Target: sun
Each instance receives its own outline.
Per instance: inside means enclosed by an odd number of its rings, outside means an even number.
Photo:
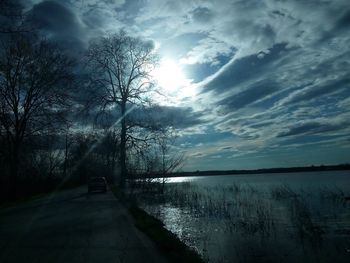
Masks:
[[[190,91],[191,80],[186,77],[182,69],[174,60],[170,59],[163,59],[160,63],[159,67],[154,71],[154,77],[156,80],[158,85],[166,94],[176,98],[180,99],[184,97],[191,96]]]
[[[168,59],[164,59],[166,60],[162,60],[159,66],[155,71],[154,73],[158,84],[161,88],[171,93],[175,91],[181,87],[182,85],[186,84],[186,79],[181,69],[175,62],[175,61]]]

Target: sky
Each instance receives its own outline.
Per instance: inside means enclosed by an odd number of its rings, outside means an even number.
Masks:
[[[185,171],[202,170],[247,169],[349,163],[350,147],[350,8],[348,0],[287,0],[220,0],[216,1],[196,0],[179,0],[175,1],[159,0],[63,0],[57,1],[28,0],[22,2],[25,8],[41,26],[41,31],[46,37],[58,42],[74,56],[82,54],[92,39],[124,29],[130,35],[153,41],[161,60],[159,71],[156,75],[162,88],[170,94],[168,100],[160,100],[163,109],[173,120],[174,125],[181,130],[177,148],[186,154]]]

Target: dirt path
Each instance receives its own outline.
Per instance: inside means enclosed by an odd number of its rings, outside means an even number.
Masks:
[[[132,220],[125,209],[109,190],[106,194],[92,194],[88,195],[86,187],[57,193],[53,195],[15,207],[0,210],[0,263],[15,262],[60,262],[65,263],[74,262],[167,262],[153,245],[151,241],[134,227]]]

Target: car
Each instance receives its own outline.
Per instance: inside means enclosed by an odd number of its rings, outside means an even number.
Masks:
[[[94,191],[105,192],[107,191],[107,183],[105,178],[103,177],[91,177],[88,183],[88,193],[90,193]]]

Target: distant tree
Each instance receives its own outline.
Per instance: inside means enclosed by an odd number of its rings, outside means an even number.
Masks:
[[[32,150],[30,154],[32,156],[31,161],[31,165],[38,173],[37,177],[48,179],[52,179],[60,175],[59,170],[63,163],[64,159],[64,149],[59,145],[63,143],[60,140],[60,134],[53,128],[43,131],[40,136],[36,136],[37,141],[32,145]]]
[[[72,70],[73,62],[68,58],[56,47],[46,41],[34,41],[16,33],[11,39],[2,44],[2,48],[0,51],[0,133],[7,152],[6,156],[10,169],[10,175],[12,183],[12,191],[14,195],[16,191],[16,181],[19,173],[21,148],[25,139],[30,136],[39,134],[44,130],[55,125],[57,121],[62,120],[64,110],[69,100],[69,88],[73,79]]]
[[[181,168],[184,163],[184,154],[175,150],[175,144],[177,136],[175,132],[172,128],[168,128],[160,131],[157,136],[156,143],[157,148],[159,148],[160,156],[160,172],[163,178],[164,178],[171,173],[180,168]]]
[[[66,178],[68,174],[69,160],[69,154],[74,141],[72,137],[73,137],[70,131],[71,125],[71,123],[70,122],[66,122],[65,128],[64,131],[64,153],[62,174],[64,178]]]
[[[157,190],[163,191],[169,176],[180,169],[184,165],[185,159],[184,153],[180,152],[176,146],[177,134],[176,130],[172,127],[159,127],[152,132],[152,136],[150,140],[136,148],[135,147],[131,153],[132,157],[132,162],[130,165],[130,169],[133,173],[135,177],[143,180],[135,182],[137,186],[141,181],[146,188],[153,185],[152,183],[157,182],[161,184],[154,184],[160,186]]]
[[[120,134],[119,129],[115,128],[114,128],[104,131],[104,136],[97,150],[101,157],[103,159],[108,171],[109,180],[113,181],[114,179],[113,174],[116,168],[117,161],[119,156],[119,146]]]
[[[91,70],[91,81],[97,93],[93,96],[97,99],[95,101],[99,106],[101,113],[115,108],[119,110],[121,115],[120,124],[121,128],[120,135],[120,152],[119,156],[120,170],[120,183],[123,186],[127,177],[127,143],[131,138],[131,126],[128,126],[128,107],[135,105],[141,105],[148,102],[147,94],[151,91],[154,86],[152,72],[157,63],[157,57],[154,52],[153,44],[127,35],[123,30],[118,33],[110,36],[101,38],[91,43],[86,56],[88,66]]]
[[[96,171],[98,168],[96,164],[96,160],[94,158],[92,149],[94,149],[94,145],[96,145],[98,140],[96,134],[89,132],[81,132],[74,135],[74,142],[73,142],[70,150],[69,163],[72,167],[69,167],[71,171],[71,179],[81,183],[85,183],[89,177],[96,175]]]
[[[155,147],[155,151],[157,163],[158,163],[156,175],[157,173],[161,178],[161,191],[164,191],[164,187],[168,177],[170,174],[180,169],[183,165],[185,160],[184,155],[182,152],[177,151],[175,146],[177,137],[175,130],[171,127],[167,127],[159,130],[157,134],[154,147]]]

